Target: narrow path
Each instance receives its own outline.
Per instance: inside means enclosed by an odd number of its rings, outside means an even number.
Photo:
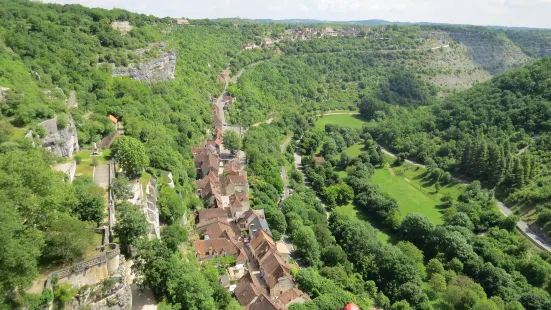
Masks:
[[[265,59],[255,62],[254,62],[243,67],[239,70],[237,74],[233,76],[230,80],[231,83],[237,83],[238,80],[242,75],[247,68],[257,65],[270,59]]]
[[[547,241],[540,237],[531,230],[526,222],[521,220],[517,223],[517,227],[521,233],[539,248],[546,251],[551,253],[551,245]],[[506,216],[513,214],[513,211],[507,207],[504,203],[499,200],[495,198],[494,199],[501,213]],[[458,183],[467,185],[471,183],[458,177],[452,177],[452,180]],[[384,153],[394,157],[397,155],[390,151],[379,145]],[[411,164],[426,168],[426,166],[417,162],[410,160],[405,161]]]
[[[359,115],[360,113],[356,111],[344,112],[330,112],[330,111],[326,113],[316,114],[317,117],[329,116],[330,115]]]

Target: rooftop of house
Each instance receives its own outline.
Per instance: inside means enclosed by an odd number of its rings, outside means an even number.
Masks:
[[[307,301],[311,300],[309,296],[297,288],[295,287],[293,288],[288,290],[279,296],[279,300],[286,306],[290,304],[295,300],[299,298],[301,298],[306,301]]]
[[[275,244],[271,236],[264,231],[261,230],[257,235],[252,238],[251,243],[251,247],[254,251],[261,243],[266,242],[267,242],[272,245],[276,245]]]
[[[283,304],[277,299],[271,299],[270,297],[265,294],[261,294],[255,301],[245,308],[245,310],[281,310],[285,308]]]
[[[208,180],[201,182],[204,180],[198,180],[200,181],[195,181],[197,182],[197,186],[200,191],[200,197],[201,199],[205,199],[211,196],[219,196],[221,195],[219,183]]]
[[[318,156],[314,158],[315,163],[324,163],[325,161],[323,157],[322,156]]]
[[[227,178],[229,184],[235,184],[244,185],[248,183],[247,178],[246,176],[240,175],[228,175]]]
[[[118,122],[117,118],[114,116],[110,114],[108,117],[110,121],[114,123],[115,124],[119,123]]]
[[[234,294],[236,298],[242,306],[247,306],[256,298],[261,294],[266,293],[266,289],[261,285],[256,276],[249,271],[246,275],[241,278],[236,287],[234,291]]]
[[[278,252],[278,253],[283,254],[289,255],[290,253],[290,251],[287,245],[283,242],[276,242],[276,248]]]
[[[200,222],[206,221],[214,218],[218,218],[228,219],[229,217],[227,213],[227,210],[217,208],[213,208],[211,209],[205,209],[199,210],[198,215]]]
[[[230,206],[236,208],[244,207],[243,206],[243,202],[245,202],[249,201],[249,197],[246,194],[242,193],[236,193],[228,197],[229,198]]]
[[[197,230],[204,235],[209,237],[210,239],[217,238],[221,238],[227,236],[231,238],[236,238],[236,230],[235,223],[230,223],[224,218],[217,217],[206,221],[201,222],[196,225]]]
[[[215,239],[201,240],[194,240],[194,248],[199,256],[200,260],[208,258],[215,254],[218,255],[237,255],[240,253],[240,249],[233,243],[227,238],[213,238]],[[212,254],[208,253],[212,250]]]

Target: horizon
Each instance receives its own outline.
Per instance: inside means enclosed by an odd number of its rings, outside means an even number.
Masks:
[[[547,29],[551,28],[551,21],[546,14],[551,11],[551,0],[424,0],[415,4],[412,0],[281,0],[209,0],[198,5],[190,0],[160,0],[153,2],[146,0],[46,0],[47,3],[70,4],[79,4],[89,7],[112,9],[116,8],[159,17],[183,17],[193,19],[231,19],[238,18],[256,20],[298,20],[303,19],[331,22],[349,22],[371,20],[382,20],[397,23],[424,23],[519,28],[534,28]]]

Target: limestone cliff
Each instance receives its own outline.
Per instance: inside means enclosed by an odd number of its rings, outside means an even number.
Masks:
[[[140,64],[131,64],[127,67],[116,67],[113,71],[113,76],[129,76],[130,78],[151,84],[155,82],[169,80],[175,78],[176,58],[176,52],[161,52],[159,57]]]
[[[64,128],[58,128],[57,121],[57,117],[43,122],[38,125],[41,126],[46,130],[46,137],[41,137],[42,147],[61,157],[72,157],[74,152],[79,150],[77,131],[72,117],[68,116],[68,125]]]

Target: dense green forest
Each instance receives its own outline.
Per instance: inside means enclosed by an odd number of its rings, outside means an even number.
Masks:
[[[48,298],[23,293],[40,273],[85,259],[88,251],[96,246],[94,228],[105,221],[103,192],[87,177],[78,177],[73,184],[65,183],[62,174],[53,171],[50,166],[62,160],[31,146],[33,141],[21,138],[30,128],[39,135],[44,133],[38,122],[57,116],[59,125],[70,116],[75,120],[81,147],[88,147],[114,131],[107,116],[111,114],[124,123],[125,135],[136,139],[135,145],[143,145],[145,163],[153,174],[156,169],[173,172],[176,190],[162,186],[160,199],[161,219],[169,225],[182,215],[183,209],[195,205],[194,188],[195,173],[190,148],[201,143],[211,125],[210,97],[222,91],[217,76],[227,65],[232,57],[239,57],[242,43],[259,38],[270,29],[261,25],[244,25],[236,29],[229,23],[198,21],[196,26],[183,29],[172,24],[172,19],[135,14],[121,10],[90,9],[79,5],[49,5],[28,1],[0,1],[0,84],[2,91],[0,125],[0,160],[2,164],[2,234],[0,268],[0,308],[12,309],[22,305],[35,308],[46,302]],[[177,52],[176,79],[150,85],[125,77],[112,77],[112,67],[99,64],[106,61],[120,67],[147,60],[159,52],[152,43],[166,42],[165,50]],[[117,207],[121,223],[115,231],[123,244],[135,244],[146,228],[143,215],[123,203]],[[219,309],[236,309],[235,301],[220,287],[216,278],[194,275],[193,283],[200,277],[208,289],[199,289],[209,301],[205,307],[188,300],[193,307]],[[164,254],[167,260],[172,259],[175,246],[185,240],[167,230],[165,241],[171,251]],[[129,21],[134,27],[126,36],[111,26],[112,21]],[[72,89],[76,92],[78,108],[68,109],[66,102]],[[195,263],[178,259],[186,273],[199,270]],[[163,291],[154,290],[160,299],[167,299],[167,303],[182,303]],[[125,181],[121,179],[118,194],[121,200],[128,195]],[[184,289],[193,284],[183,278],[176,278],[174,283]],[[134,51],[139,49],[151,50],[139,56]],[[246,57],[240,57],[245,64],[254,61]],[[150,283],[146,274],[144,281],[153,286],[159,283]]]
[[[548,193],[549,168],[549,147],[546,143],[549,138],[549,120],[551,116],[551,105],[548,86],[550,77],[551,59],[545,58],[520,69],[514,70],[497,77],[490,82],[482,84],[429,106],[409,111],[384,102],[376,98],[366,98],[360,105],[360,111],[367,119],[376,120],[368,125],[370,132],[377,141],[408,157],[417,158],[429,166],[442,169],[463,175],[467,178],[480,180],[486,186],[495,189],[497,195],[505,198],[506,202],[522,207],[521,212],[538,207],[539,213],[538,221],[546,232],[548,219],[546,204],[551,197]]]

